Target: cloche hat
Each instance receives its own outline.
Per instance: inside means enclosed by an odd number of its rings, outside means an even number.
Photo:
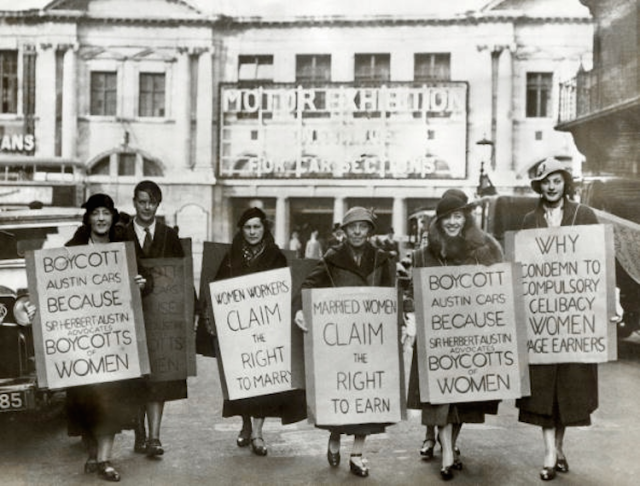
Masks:
[[[367,222],[371,225],[374,230],[376,226],[375,221],[375,217],[371,211],[363,207],[357,206],[348,210],[345,214],[342,222],[341,227],[344,228],[348,225],[354,222],[363,221]]]
[[[535,192],[540,193],[540,184],[545,178],[554,173],[558,172],[562,174],[565,181],[571,181],[571,175],[562,162],[553,157],[549,157],[541,162],[536,169],[535,175],[531,181],[531,187]]]

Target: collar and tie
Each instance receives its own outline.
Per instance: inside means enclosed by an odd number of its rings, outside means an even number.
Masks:
[[[147,227],[148,228],[144,228],[145,236],[142,249],[145,256],[148,256],[150,253],[152,242],[152,236],[151,236],[149,228]]]

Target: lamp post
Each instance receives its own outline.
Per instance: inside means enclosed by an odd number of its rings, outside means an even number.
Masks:
[[[481,162],[477,191],[477,195],[481,197],[489,195],[495,195],[498,193],[490,180],[488,174],[486,174],[484,170],[484,165],[485,163],[483,159]],[[488,146],[491,148],[491,152],[493,153],[494,143],[493,141],[489,140],[485,136],[475,144],[482,146]]]

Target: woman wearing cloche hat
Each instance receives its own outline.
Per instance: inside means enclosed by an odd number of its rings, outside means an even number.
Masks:
[[[313,269],[302,284],[302,289],[339,287],[393,287],[395,283],[395,264],[389,253],[374,247],[369,240],[376,226],[374,214],[364,207],[352,207],[344,216],[341,226],[346,235],[346,240],[328,250],[321,261]],[[364,423],[339,426],[321,427],[330,430],[327,457],[330,466],[337,467],[340,462],[340,442],[342,434],[355,435],[349,463],[351,473],[360,477],[369,476],[369,470],[362,455],[366,435],[377,433],[383,433],[387,424],[373,423]],[[303,331],[307,331],[299,297],[293,304],[295,322]]]
[[[598,406],[598,388],[597,365],[578,363],[529,365],[531,395],[516,401],[519,408],[519,421],[540,426],[542,430],[545,452],[543,468],[540,472],[541,480],[553,480],[558,472],[567,473],[569,468],[563,449],[563,440],[567,426],[583,426],[590,425],[590,415]],[[526,229],[591,224],[597,224],[598,220],[591,208],[570,200],[568,195],[572,193],[572,176],[556,158],[549,158],[540,163],[531,182],[532,189],[540,194],[540,201],[535,210],[525,215],[522,228]]]
[[[459,189],[452,189],[445,192],[436,207],[436,215],[429,228],[427,246],[415,251],[413,255],[413,264],[415,268],[426,267],[468,265],[489,265],[503,261],[503,252],[498,242],[491,236],[480,229],[475,222],[466,194]],[[465,403],[433,404],[420,401],[418,367],[416,346],[414,350],[410,374],[407,407],[422,410],[422,422],[427,428],[427,435],[420,454],[426,459],[433,457],[434,439],[429,431],[430,427],[437,426],[439,439],[442,449],[442,467],[440,471],[441,479],[448,480],[453,478],[453,469],[461,470],[460,450],[455,446],[463,423],[483,423],[486,413],[497,414],[498,401],[492,401]]]

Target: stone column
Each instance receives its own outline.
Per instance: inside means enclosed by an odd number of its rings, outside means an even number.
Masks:
[[[345,212],[345,198],[343,197],[339,196],[334,198],[333,223],[341,223],[343,219]]]
[[[288,198],[284,196],[276,197],[275,219],[274,238],[280,248],[288,248],[288,233],[289,221],[288,214],[289,202]]]
[[[204,48],[198,57],[197,98],[196,117],[197,115],[196,134],[195,161],[196,169],[212,170],[213,150],[212,146],[213,114],[213,96],[212,63],[212,53],[208,48]]]
[[[77,151],[77,103],[76,80],[77,79],[76,66],[77,46],[68,46],[65,52],[63,60],[63,80],[62,113],[62,157],[68,159],[75,159]]]
[[[178,48],[178,60],[176,66],[175,81],[176,79],[174,90],[176,130],[176,140],[179,147],[180,160],[178,166],[190,169],[194,167],[191,158],[191,104],[192,100],[191,85],[191,57],[188,48]]]
[[[392,217],[392,226],[396,235],[396,238],[401,237],[406,235],[407,231],[407,219],[405,198],[395,197],[393,198]]]
[[[55,47],[47,43],[41,43],[38,47],[36,65],[36,101],[35,105],[37,122],[35,127],[36,149],[36,156],[45,157],[55,157],[56,114],[56,51]]]

